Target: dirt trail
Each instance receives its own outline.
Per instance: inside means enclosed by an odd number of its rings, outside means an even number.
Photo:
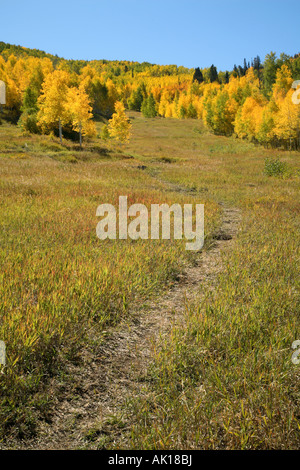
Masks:
[[[55,410],[47,423],[42,419],[38,426],[37,438],[29,441],[2,444],[2,448],[33,449],[77,449],[81,448],[96,449],[102,446],[115,444],[120,448],[125,448],[131,424],[129,416],[122,417],[125,402],[141,393],[144,386],[142,379],[145,375],[151,359],[153,348],[161,336],[167,335],[172,325],[183,317],[186,303],[202,298],[206,286],[211,288],[222,268],[221,253],[230,248],[237,233],[241,217],[239,209],[229,208],[223,205],[223,218],[219,232],[215,235],[214,244],[209,250],[198,254],[195,265],[187,268],[176,284],[159,299],[149,302],[134,319],[111,330],[97,354],[86,352],[80,365],[69,365],[68,375],[69,379],[63,384],[58,384],[55,378],[50,393],[57,396]]]

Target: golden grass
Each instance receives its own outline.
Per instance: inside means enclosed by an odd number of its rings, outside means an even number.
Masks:
[[[99,241],[96,237],[96,207],[106,201],[117,205],[119,195],[129,195],[129,202],[205,203],[206,238],[210,238],[218,223],[220,201],[241,209],[243,216],[242,230],[232,252],[224,258],[224,271],[219,275],[217,287],[206,295],[205,301],[188,309],[185,329],[175,328],[157,356],[149,373],[152,393],[147,403],[138,399],[129,412],[135,413],[136,424],[129,447],[144,449],[224,448],[228,449],[299,448],[299,367],[291,363],[291,342],[300,338],[297,269],[299,250],[299,154],[267,150],[236,139],[210,135],[196,120],[146,119],[131,111],[133,138],[128,147],[118,152],[111,143],[106,144],[97,139],[87,142],[82,152],[69,142],[60,147],[56,139],[39,136],[23,136],[17,128],[5,124],[0,127],[1,215],[1,307],[0,339],[7,341],[8,365],[0,380],[2,436],[13,426],[22,434],[34,429],[33,406],[42,412],[47,409],[47,379],[63,366],[64,357],[73,358],[86,342],[90,327],[101,335],[104,325],[117,323],[121,317],[130,315],[132,306],[155,294],[173,278],[193,256],[184,250],[184,243],[171,241]],[[285,178],[268,176],[264,172],[266,158],[279,157],[290,168]]]
[[[300,441],[300,399],[299,388],[300,368],[291,362],[293,340],[300,339],[299,307],[299,154],[266,150],[247,142],[237,141],[233,138],[215,137],[200,131],[198,138],[192,138],[192,121],[188,123],[171,124],[179,135],[186,131],[184,145],[175,156],[185,148],[183,164],[155,166],[160,179],[179,187],[193,190],[215,201],[222,201],[242,209],[243,219],[241,231],[233,250],[224,256],[224,270],[219,276],[216,289],[211,289],[199,305],[189,305],[184,328],[176,327],[158,350],[148,376],[152,389],[146,400],[138,399],[134,407],[136,422],[129,447],[147,449],[298,449]],[[287,172],[283,175],[268,177],[264,171],[266,158],[277,157],[286,164]]]
[[[88,142],[81,153],[76,145],[66,141],[62,148],[54,137],[22,135],[18,128],[5,124],[0,129],[1,256],[1,294],[0,338],[7,343],[7,366],[0,379],[1,433],[5,433],[12,425],[16,425],[21,434],[34,428],[31,409],[47,407],[47,392],[42,391],[47,379],[63,365],[64,359],[74,357],[87,340],[90,329],[95,329],[101,337],[101,332],[106,324],[116,324],[121,318],[130,314],[133,304],[155,294],[176,276],[191,255],[185,251],[185,242],[164,241],[100,240],[96,237],[96,210],[99,204],[111,203],[118,207],[118,195],[128,195],[128,205],[139,202],[150,208],[151,203],[196,202],[194,197],[166,191],[166,187],[150,174],[138,168],[140,162],[104,145],[98,140]],[[209,201],[206,208],[208,234],[217,219],[217,206]]]

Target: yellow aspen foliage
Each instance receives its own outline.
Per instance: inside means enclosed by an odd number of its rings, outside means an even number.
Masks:
[[[0,54],[0,74],[1,72],[3,73],[6,67],[6,62],[2,56]]]
[[[162,92],[162,91],[161,87],[157,86],[154,86],[151,90],[151,92],[156,102],[159,102],[161,98]]]
[[[233,124],[237,108],[237,104],[235,100],[229,96],[226,88],[219,90],[218,94],[212,99],[212,109],[213,115],[212,119],[211,126],[216,133],[224,135],[231,135],[233,131]]]
[[[278,108],[274,100],[271,100],[263,109],[260,123],[257,127],[256,137],[259,143],[266,145],[270,144],[274,138],[274,132],[273,132],[275,124],[274,122],[276,113],[278,112]]]
[[[197,119],[202,119],[203,117],[203,97],[201,96],[194,96],[193,103],[193,105],[196,111],[197,115]]]
[[[8,77],[4,77],[0,79],[3,80],[6,84],[6,105],[8,108],[15,109],[19,109],[21,105],[22,101],[22,98],[21,93],[15,82],[15,81]]]
[[[94,68],[89,64],[88,63],[81,71],[81,75],[82,79],[84,79],[88,77],[92,79],[96,76],[96,72]]]
[[[106,109],[105,114],[112,114],[115,106],[116,101],[120,98],[119,97],[116,86],[115,85],[111,79],[106,80],[106,85],[108,93],[106,103]]]
[[[175,104],[169,103],[166,106],[165,113],[165,117],[169,117],[171,118],[176,116],[175,113]]]
[[[165,94],[164,93],[160,101],[158,109],[158,114],[165,117],[166,115],[167,109],[169,105],[169,103],[168,99],[167,99]]]
[[[53,65],[52,61],[48,58],[41,58],[43,59],[39,59],[39,63],[42,69],[44,76],[46,76],[51,73],[53,72]]]
[[[279,108],[274,120],[275,121],[274,134],[278,139],[282,139],[288,142],[291,148],[293,140],[298,140],[300,136],[300,106],[293,103],[292,100],[292,95],[294,91],[291,89],[286,95],[286,97],[282,100],[278,106]]]
[[[131,135],[131,129],[132,125],[127,117],[125,112],[125,108],[122,102],[118,101],[115,104],[115,112],[111,118],[108,123],[108,127],[109,135],[117,141],[123,144],[128,143]]]
[[[234,130],[238,137],[243,138],[247,138],[251,140],[255,138],[261,123],[262,119],[263,108],[262,104],[255,99],[251,96],[245,100],[243,106],[239,110],[236,117],[234,125]]]
[[[187,110],[190,103],[190,98],[187,94],[183,93],[181,93],[179,98],[178,100],[177,113],[177,117],[183,119],[187,117]]]
[[[66,103],[68,91],[68,87],[70,82],[70,76],[67,71],[57,70],[47,76],[43,84],[41,96],[40,96],[38,101],[39,103],[38,124],[42,129],[44,131],[50,131],[59,126],[60,136],[61,138],[61,126],[68,121],[66,110]]]
[[[291,88],[292,82],[293,84],[293,79],[291,75],[291,73],[287,65],[283,65],[277,72],[276,77],[276,81],[274,85],[273,86],[273,97],[276,103],[280,103],[285,98],[287,93]]]
[[[241,81],[243,82],[243,78],[244,79],[246,83],[251,85],[252,89],[255,88],[259,89],[259,80],[255,74],[254,71],[253,66],[246,71],[245,77],[242,77]]]
[[[117,90],[119,96],[122,96],[124,101],[127,102],[130,96],[131,96],[132,90],[132,86],[130,84],[126,84],[119,90]]]
[[[298,59],[291,58],[278,62],[275,82],[273,74],[266,87],[263,71],[259,72],[250,67],[243,76],[242,70],[235,70],[226,75],[220,71],[220,82],[209,82],[209,69],[202,69],[203,81],[199,83],[193,79],[194,70],[181,67],[137,64],[133,62],[122,63],[117,61],[92,61],[85,63],[78,61],[71,63],[67,60],[14,53],[9,49],[0,53],[0,79],[6,83],[6,104],[3,108],[3,116],[14,122],[22,122],[22,117],[28,116],[35,122],[37,131],[49,132],[58,128],[62,137],[62,128],[74,129],[84,135],[91,135],[96,131],[91,114],[111,117],[115,110],[115,103],[122,101],[129,109],[140,111],[144,99],[150,96],[154,99],[154,106],[160,116],[171,118],[200,118],[214,133],[228,135],[234,132],[240,137],[255,140],[266,145],[300,148],[299,127],[299,115],[300,107],[291,101],[291,87],[294,80],[300,79],[297,74],[299,69]],[[111,124],[116,128],[118,114],[121,110],[118,106]],[[121,141],[121,126],[117,137],[116,130],[111,129],[111,134]],[[123,118],[125,123],[127,118],[124,111]]]
[[[74,87],[68,88],[65,106],[66,108],[65,115],[65,119],[70,122],[74,130],[80,133],[80,143],[81,141],[81,135],[91,136],[95,135],[96,131],[95,125],[93,121],[92,108],[90,104],[88,96],[82,87],[78,89]]]

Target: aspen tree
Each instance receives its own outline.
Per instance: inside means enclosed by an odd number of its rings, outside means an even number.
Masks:
[[[38,121],[38,125],[44,130],[53,130],[58,124],[59,130],[59,138],[62,143],[62,126],[66,121],[66,103],[68,91],[68,86],[70,82],[70,76],[68,72],[60,70],[56,70],[47,76],[43,84],[41,96],[39,98],[38,102],[39,106]]]
[[[122,102],[118,101],[115,104],[115,112],[112,117],[109,121],[108,126],[109,135],[117,141],[123,144],[128,143],[131,135],[130,131],[132,126],[129,120],[126,115],[124,106]]]
[[[95,125],[92,119],[92,108],[90,104],[89,98],[87,94],[82,87],[78,89],[74,87],[68,89],[65,106],[66,108],[65,114],[66,120],[71,121],[72,127],[75,131],[79,132],[79,137],[80,147],[82,147],[82,135],[91,136],[96,134]]]

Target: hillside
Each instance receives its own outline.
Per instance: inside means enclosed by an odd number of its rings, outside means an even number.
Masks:
[[[7,369],[0,377],[0,448],[91,448],[194,449],[200,448],[245,449],[294,449],[299,447],[299,368],[291,362],[293,340],[299,339],[298,271],[299,235],[299,152],[281,152],[281,162],[274,161],[274,151],[231,137],[213,135],[197,120],[164,118],[146,119],[140,113],[129,111],[133,138],[122,151],[112,142],[91,137],[80,152],[77,144],[64,139],[62,146],[56,137],[22,133],[18,127],[5,122],[0,128],[1,210],[1,310],[0,337],[7,344]],[[105,202],[117,206],[119,195],[128,195],[129,204],[200,203],[205,204],[205,246],[200,252],[186,252],[184,240],[99,240],[96,236],[96,208]],[[96,121],[98,136],[104,124]]]
[[[190,118],[201,119],[209,129],[218,135],[232,135],[268,146],[295,149],[299,147],[300,110],[292,101],[292,96],[299,92],[292,88],[293,81],[300,76],[300,56],[290,57],[282,53],[278,59],[273,51],[266,56],[264,63],[257,57],[250,63],[245,60],[243,66],[236,67],[230,72],[218,72],[214,64],[208,69],[197,68],[192,70],[174,65],[162,66],[145,63],[138,63],[97,60],[89,62],[66,60],[52,56],[41,51],[27,49],[2,43],[0,59],[0,79],[6,83],[7,91],[7,101],[3,117],[12,122],[19,123],[24,131],[40,133],[58,132],[58,124],[64,128],[65,134],[69,136],[78,131],[78,122],[80,122],[83,135],[91,135],[92,127],[89,120],[98,116],[111,117],[114,112],[116,101],[122,101],[126,109],[140,111],[147,117],[161,116],[182,119]],[[68,108],[67,97],[69,92],[72,110]],[[81,116],[79,111],[85,107],[85,117]],[[73,103],[78,99],[75,116]]]

